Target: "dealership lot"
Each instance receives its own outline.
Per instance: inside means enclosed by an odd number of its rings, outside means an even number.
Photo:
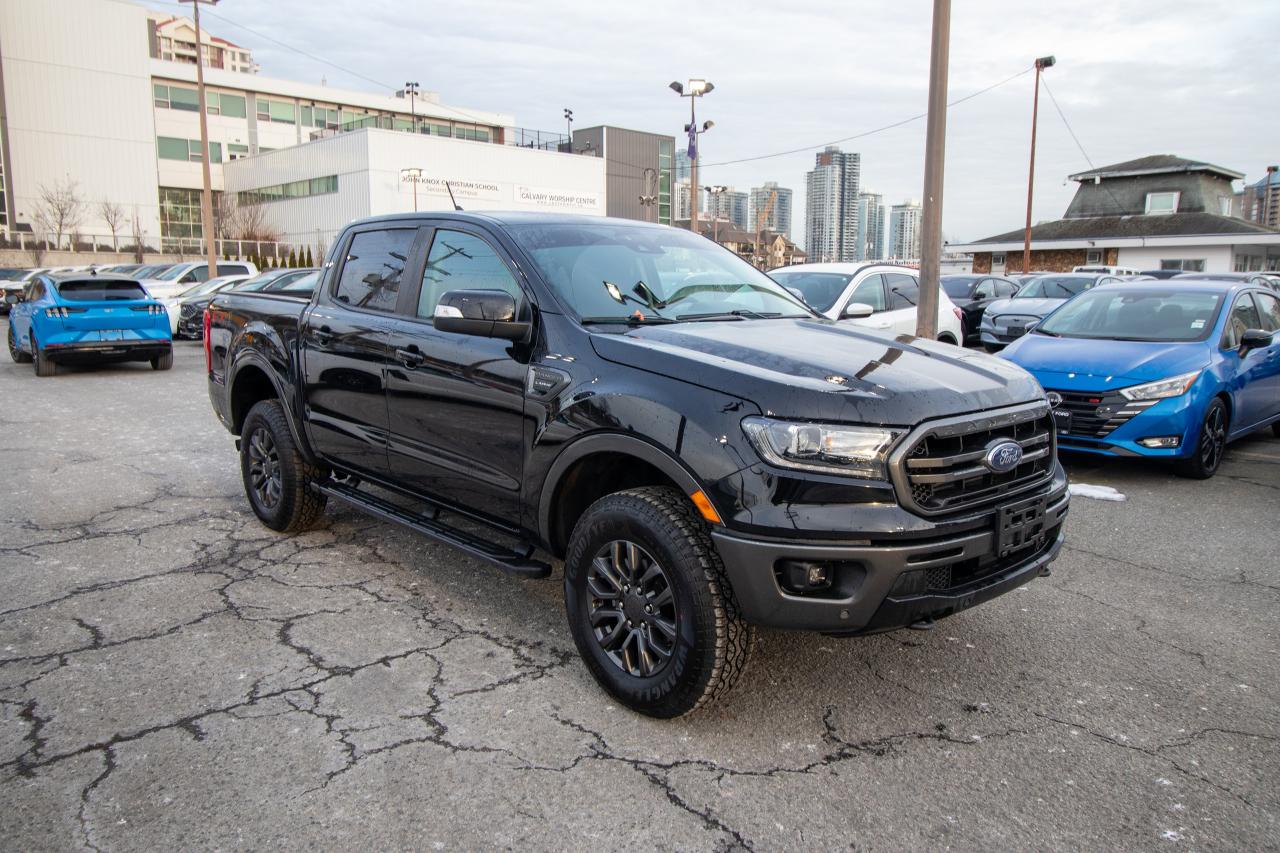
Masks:
[[[580,664],[565,624],[558,581],[519,581],[403,530],[334,505],[322,530],[289,539],[262,528],[244,504],[233,443],[208,408],[199,344],[177,344],[174,370],[158,374],[145,365],[68,369],[54,379],[37,379],[29,366],[0,362],[3,492],[0,496],[0,833],[7,849],[332,848],[418,849],[660,847],[841,848],[1268,848],[1280,834],[1280,530],[1280,440],[1263,433],[1234,445],[1215,479],[1195,483],[1146,465],[1068,459],[1073,481],[1117,488],[1125,503],[1074,499],[1065,549],[1051,576],[924,631],[851,640],[764,631],[753,669],[727,704],[673,723],[642,718],[612,705]]]

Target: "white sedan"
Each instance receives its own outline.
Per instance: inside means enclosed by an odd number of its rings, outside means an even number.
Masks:
[[[918,270],[889,264],[831,263],[815,263],[795,265],[770,271],[770,276],[806,301],[814,309],[831,319],[844,321],[895,335],[915,335],[919,284]],[[940,287],[937,328],[937,340],[958,345],[964,340],[960,311]]]
[[[251,278],[246,274],[237,274],[222,276],[194,284],[173,295],[158,297],[158,301],[165,307],[169,317],[172,335],[177,338],[181,303],[188,298],[210,294]]]

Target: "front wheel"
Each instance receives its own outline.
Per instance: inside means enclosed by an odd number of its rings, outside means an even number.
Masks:
[[[1227,441],[1227,427],[1228,421],[1226,408],[1221,399],[1216,398],[1210,403],[1201,426],[1195,451],[1191,457],[1177,462],[1174,470],[1181,476],[1196,479],[1208,479],[1215,474],[1221,463]]]
[[[307,462],[299,452],[289,428],[284,409],[278,400],[270,399],[255,404],[246,417],[241,432],[240,450],[242,474],[245,491],[254,512],[266,527],[283,532],[299,532],[314,526],[326,505],[326,496],[311,487],[321,476],[319,469]]]
[[[565,564],[565,599],[570,628],[579,651],[590,672],[606,691],[632,710],[658,718],[673,718],[712,702],[726,694],[745,670],[755,632],[740,616],[720,558],[702,520],[689,500],[675,488],[643,487],[608,495],[590,506],[573,529]]]
[[[31,361],[31,356],[21,349],[16,338],[12,321],[8,329],[7,342],[10,355],[13,362],[18,363],[27,363]]]

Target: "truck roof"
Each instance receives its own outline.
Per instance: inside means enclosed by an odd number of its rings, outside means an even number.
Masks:
[[[608,224],[657,228],[670,227],[631,219],[588,215],[523,211],[425,211],[385,214],[356,220],[351,225],[382,221],[429,220],[449,220],[481,224],[512,225],[541,224]]]

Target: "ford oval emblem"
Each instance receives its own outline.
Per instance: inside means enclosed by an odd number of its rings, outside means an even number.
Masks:
[[[1006,439],[1001,439],[989,445],[983,460],[985,467],[995,473],[1005,473],[1014,469],[1021,462],[1023,455],[1022,445],[1014,441]]]
[[[1062,395],[1056,391],[1049,391],[1046,396],[1048,402],[1051,408],[1057,408],[1063,401]]]

